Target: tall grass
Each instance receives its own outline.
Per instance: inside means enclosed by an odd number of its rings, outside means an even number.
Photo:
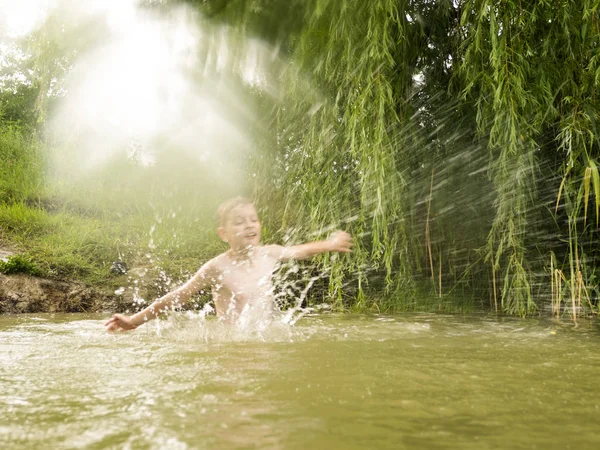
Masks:
[[[42,146],[36,138],[16,125],[5,125],[0,125],[0,200],[7,202],[34,202],[43,194],[44,188],[43,181],[45,161]]]
[[[42,275],[58,278],[77,278],[89,283],[110,286],[121,284],[125,281],[111,273],[110,269],[114,261],[123,260],[132,268],[160,268],[174,282],[187,278],[205,261],[223,248],[216,236],[213,209],[205,205],[219,200],[213,197],[208,202],[193,198],[195,192],[164,189],[165,184],[173,183],[172,178],[181,175],[176,173],[169,177],[139,168],[125,165],[131,176],[127,177],[108,168],[82,180],[68,174],[56,175],[48,163],[48,145],[33,138],[25,131],[13,126],[2,126],[0,130],[0,187],[2,194],[0,201],[0,244],[9,246],[31,258],[39,268]]]

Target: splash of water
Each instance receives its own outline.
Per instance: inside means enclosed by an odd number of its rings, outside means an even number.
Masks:
[[[68,77],[65,88],[67,93],[51,120],[51,129],[64,141],[75,142],[66,168],[72,177],[82,177],[104,168],[125,153],[128,159],[141,166],[154,166],[174,155],[194,161],[200,167],[220,167],[221,175],[230,184],[235,184],[243,168],[238,164],[252,148],[248,134],[244,131],[253,122],[251,109],[240,100],[245,84],[260,81],[267,48],[257,41],[242,40],[231,31],[210,25],[195,13],[183,7],[171,10],[168,14],[137,8],[134,2],[128,2],[127,13],[117,15],[111,7],[104,11],[104,26],[87,52],[78,58]],[[241,58],[232,52],[233,38],[249,57]],[[67,163],[62,147],[55,159],[59,167]]]

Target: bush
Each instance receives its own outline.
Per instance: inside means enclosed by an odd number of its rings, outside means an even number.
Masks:
[[[36,265],[24,256],[14,255],[9,257],[7,262],[0,261],[0,273],[8,274],[23,273],[34,276],[39,275],[40,271]]]

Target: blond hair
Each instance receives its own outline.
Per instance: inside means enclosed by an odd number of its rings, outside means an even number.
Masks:
[[[232,211],[236,208],[240,206],[250,205],[254,205],[253,201],[247,198],[240,196],[238,196],[227,200],[220,204],[217,210],[217,222],[219,227],[225,226],[227,221],[230,217]]]

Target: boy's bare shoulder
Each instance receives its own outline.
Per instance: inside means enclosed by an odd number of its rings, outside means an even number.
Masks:
[[[207,271],[212,272],[220,272],[227,263],[228,259],[225,251],[224,252],[214,257],[205,263],[203,267],[205,267]]]

